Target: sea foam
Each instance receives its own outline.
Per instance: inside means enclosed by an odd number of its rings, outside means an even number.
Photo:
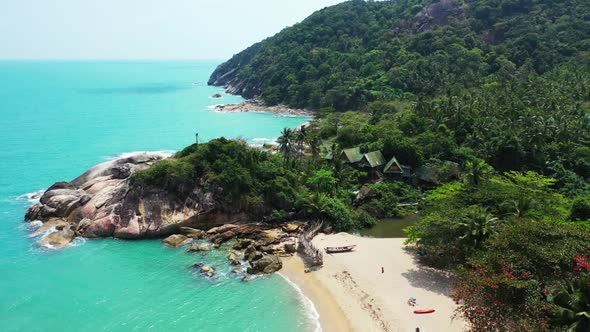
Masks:
[[[158,150],[156,151],[140,151],[126,152],[114,155],[104,157],[102,158],[110,161],[111,160],[116,160],[126,158],[128,158],[135,155],[144,153],[148,154],[157,155],[161,156],[163,158],[167,158],[172,156],[176,151],[170,150]]]
[[[43,189],[33,192],[24,194],[17,197],[17,200],[25,200],[33,204],[37,203],[45,191],[47,189]]]

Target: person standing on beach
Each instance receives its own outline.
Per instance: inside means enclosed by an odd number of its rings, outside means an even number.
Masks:
[[[382,273],[383,275],[384,271],[384,267],[381,267]]]

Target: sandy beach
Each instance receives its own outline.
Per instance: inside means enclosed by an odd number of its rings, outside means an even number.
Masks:
[[[312,242],[319,248],[356,244],[356,251],[340,254],[324,255],[324,266],[315,272],[304,273],[303,262],[298,256],[284,260],[284,267],[281,272],[300,287],[306,296],[310,298],[320,315],[320,321],[323,331],[403,331],[415,332],[418,326],[421,332],[439,331],[452,332],[465,330],[466,324],[461,320],[453,317],[453,312],[456,306],[450,296],[452,277],[443,272],[419,265],[411,251],[407,250],[403,244],[404,239],[380,239],[359,237],[345,233],[330,235],[319,234]],[[422,308],[436,309],[435,313],[417,316],[413,311]],[[409,306],[407,302],[410,297],[414,297],[418,300],[415,307]]]

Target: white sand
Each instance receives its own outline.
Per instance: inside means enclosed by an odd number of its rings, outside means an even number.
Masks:
[[[359,237],[344,233],[332,235],[319,234],[312,242],[321,249],[327,246],[357,245],[355,251],[347,253],[324,255],[324,267],[307,274],[303,273],[302,260],[294,258],[286,260],[283,273],[302,288],[303,292],[313,301],[318,310],[323,331],[404,331],[414,332],[417,326],[421,332],[442,331],[449,332],[465,330],[466,325],[461,319],[453,319],[453,310],[457,307],[451,298],[451,277],[443,272],[419,265],[413,253],[407,250],[403,244],[404,239],[378,239]],[[421,308],[432,308],[437,311],[431,314],[417,315],[413,311]],[[412,296],[417,299],[417,305],[411,308],[406,302]]]

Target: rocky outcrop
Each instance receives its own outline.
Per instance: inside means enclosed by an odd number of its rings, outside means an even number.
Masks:
[[[184,184],[175,186],[173,190],[136,184],[131,181],[132,175],[147,168],[163,158],[156,154],[141,153],[129,157],[108,162],[95,166],[71,182],[59,182],[50,187],[40,198],[39,202],[31,207],[25,217],[27,221],[39,220],[44,223],[57,224],[68,224],[76,236],[82,236],[88,238],[111,237],[127,239],[159,238],[178,233],[193,239],[203,239],[208,235],[202,230],[228,223],[249,223],[249,216],[243,212],[227,212],[217,201],[213,192],[203,189],[207,186]],[[236,235],[232,233],[218,235],[216,241],[221,243]],[[241,230],[246,232],[255,230]]]
[[[291,108],[287,106],[283,105],[278,105],[270,106],[265,104],[261,101],[256,99],[252,99],[236,104],[216,105],[215,110],[219,112],[232,113],[245,113],[249,112],[260,113],[273,113],[289,115],[306,116],[313,116],[313,112],[309,110]]]

